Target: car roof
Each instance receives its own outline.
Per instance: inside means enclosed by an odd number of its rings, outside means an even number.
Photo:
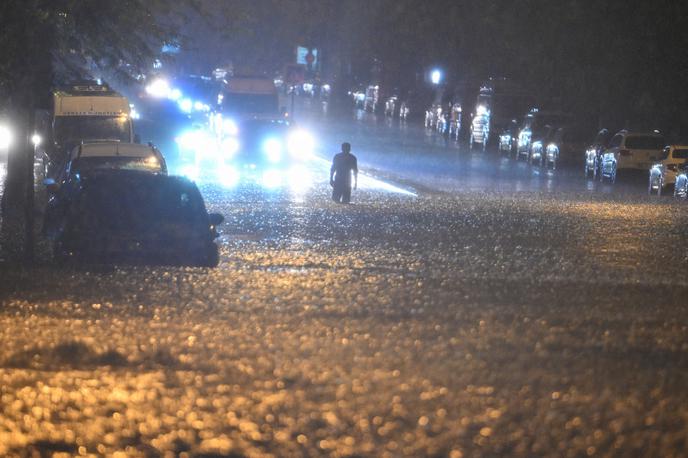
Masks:
[[[663,138],[663,135],[661,133],[653,132],[631,131],[626,130],[622,130],[616,133],[616,135],[623,135],[627,137],[640,136],[648,136],[660,138]]]
[[[94,143],[85,143],[74,148],[71,154],[71,160],[80,157],[109,157],[116,156],[142,158],[148,157],[155,153],[155,149],[151,146],[133,143],[111,142],[96,142]]]

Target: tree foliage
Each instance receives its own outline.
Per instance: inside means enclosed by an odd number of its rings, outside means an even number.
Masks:
[[[7,94],[15,94],[25,103],[24,99],[32,93],[46,94],[53,82],[62,82],[71,78],[84,78],[100,71],[124,78],[148,68],[153,60],[159,55],[162,44],[179,40],[178,30],[181,16],[194,7],[192,1],[156,0],[7,0],[0,3],[0,88]]]

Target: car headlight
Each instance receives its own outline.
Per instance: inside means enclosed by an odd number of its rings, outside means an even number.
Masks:
[[[182,111],[186,113],[190,113],[193,109],[193,101],[187,98],[184,98],[179,101],[179,107]]]
[[[240,150],[240,145],[239,141],[235,138],[230,137],[223,140],[221,144],[221,152],[225,158],[230,158],[236,154]]]
[[[172,88],[170,92],[168,98],[175,101],[179,100],[182,96],[182,91],[177,88]]]
[[[165,98],[169,96],[171,91],[169,83],[165,80],[161,79],[157,79],[150,84],[145,88],[147,94],[153,97],[158,98]]]
[[[190,131],[191,132],[185,132],[176,137],[175,141],[181,150],[185,151],[194,150],[196,138],[198,133]]]
[[[7,149],[11,145],[13,138],[12,132],[8,127],[4,125],[0,125],[0,149]]]
[[[303,130],[299,130],[291,134],[288,140],[288,148],[290,154],[298,158],[306,158],[313,155],[314,153],[315,144],[314,139],[311,134]]]
[[[224,134],[231,136],[236,136],[239,134],[239,130],[237,124],[231,119],[226,119],[222,121],[222,129]]]
[[[226,187],[234,187],[240,182],[241,176],[238,170],[233,167],[228,166],[220,169],[219,174],[219,179],[222,185]]]
[[[174,139],[175,140],[181,151],[194,152],[203,152],[212,148],[212,140],[206,132],[199,130],[190,131],[184,132]]]
[[[262,183],[264,187],[272,189],[279,187],[282,183],[282,174],[277,170],[267,170],[262,177]]]
[[[200,101],[195,101],[193,104],[193,109],[196,111],[203,111],[207,112],[210,111],[210,106]]]
[[[276,139],[272,138],[265,141],[263,145],[263,149],[266,154],[269,161],[273,163],[276,163],[280,161],[282,157],[282,145],[280,141]]]

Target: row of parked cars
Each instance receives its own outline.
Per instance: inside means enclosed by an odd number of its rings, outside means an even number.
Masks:
[[[224,220],[222,215],[207,212],[203,199],[195,183],[183,177],[169,176],[164,156],[155,146],[113,141],[84,141],[66,155],[55,178],[47,178],[43,181],[49,194],[43,229],[45,234],[53,244],[55,260],[59,262],[72,260],[101,263],[135,262],[190,265],[214,267],[219,263],[218,248],[214,241],[218,235],[217,228]]]
[[[560,162],[572,162],[575,152],[584,149],[586,144],[585,133],[576,126],[571,115],[567,113],[554,111],[541,111],[534,109],[527,114],[520,125],[515,122],[499,136],[499,151],[504,154],[512,155],[517,159],[524,159],[534,165],[556,168]]]
[[[587,131],[576,127],[572,115],[562,112],[532,110],[525,117],[520,127],[515,124],[500,135],[499,142],[499,151],[505,154],[511,154],[517,159],[524,159],[536,166],[556,168],[560,162],[572,164],[579,163],[581,154],[584,154],[584,177],[614,183],[620,173],[631,171],[645,172],[649,174],[648,193],[660,195],[673,188],[674,196],[684,198],[688,197],[688,146],[680,145],[667,145],[663,135],[657,131],[647,132],[622,130],[612,135],[608,129],[601,129],[590,143]]]
[[[627,130],[621,130],[612,136],[607,129],[602,129],[596,136],[592,144],[586,149],[584,171],[586,177],[598,178],[612,183],[616,181],[618,174],[628,171],[649,171],[648,188],[648,193],[660,195],[673,188],[674,196],[684,198],[688,196],[688,145],[667,145],[663,136],[658,132],[639,132]]]
[[[444,107],[439,104],[434,104],[428,108],[425,112],[424,124],[427,129],[434,130],[441,134],[459,141],[462,123],[462,108],[460,104],[456,103],[454,104],[448,104]]]

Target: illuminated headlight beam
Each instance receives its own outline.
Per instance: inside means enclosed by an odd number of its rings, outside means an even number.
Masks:
[[[311,134],[303,130],[299,130],[290,134],[287,144],[289,152],[292,156],[303,159],[313,156],[315,147],[315,141]]]
[[[377,189],[413,197],[419,197],[416,193],[391,184],[365,174],[359,171],[358,182],[358,187],[361,189]],[[330,162],[320,157],[315,157],[314,159],[320,162],[327,167],[329,171]]]
[[[268,160],[272,163],[279,163],[282,157],[282,145],[280,141],[276,139],[272,138],[267,140],[266,140],[263,146],[264,151],[267,156]]]

